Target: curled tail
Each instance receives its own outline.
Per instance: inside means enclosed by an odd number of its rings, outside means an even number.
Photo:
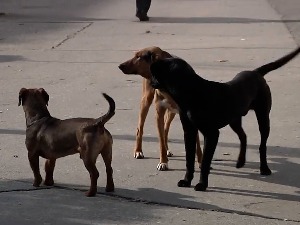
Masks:
[[[104,124],[108,121],[114,116],[115,112],[115,101],[110,96],[105,93],[102,93],[102,94],[107,101],[108,101],[109,105],[109,109],[107,113],[99,118],[95,121],[94,125],[100,125],[104,126]]]
[[[263,76],[270,72],[271,71],[275,70],[281,67],[287,63],[300,53],[300,47],[297,48],[288,54],[277,60],[273,62],[267,64],[255,69],[254,71],[257,72]]]

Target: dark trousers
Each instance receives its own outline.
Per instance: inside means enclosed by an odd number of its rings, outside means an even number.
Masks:
[[[136,13],[139,14],[147,14],[151,4],[151,0],[136,0]]]

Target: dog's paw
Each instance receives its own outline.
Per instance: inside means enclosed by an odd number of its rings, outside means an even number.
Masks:
[[[97,191],[97,190],[92,189],[92,190],[87,191],[85,194],[86,197],[94,197],[96,195]]]
[[[47,180],[47,178],[44,182],[44,185],[49,186],[53,186],[54,184],[54,180],[53,179],[51,180]]]
[[[174,156],[173,155],[173,153],[172,152],[168,150],[167,152],[167,156],[170,157]]]
[[[161,171],[165,171],[168,170],[168,163],[159,163],[157,166],[157,170]]]
[[[35,187],[39,187],[42,181],[42,177],[41,176],[39,177],[34,179],[33,186]]]
[[[246,159],[245,161],[245,158],[239,158],[237,161],[236,168],[240,168],[244,167]]]
[[[113,184],[111,185],[107,185],[105,191],[108,192],[114,192],[114,185]]]
[[[267,176],[272,174],[272,172],[269,168],[268,166],[264,166],[266,167],[261,167],[260,170],[260,174],[262,175],[266,175]]]
[[[195,192],[196,191],[206,191],[208,185],[207,184],[199,183],[194,187]]]
[[[191,181],[184,180],[180,180],[177,184],[178,187],[190,187],[191,185]]]
[[[143,159],[144,157],[143,152],[135,152],[134,155],[135,158],[138,159]]]

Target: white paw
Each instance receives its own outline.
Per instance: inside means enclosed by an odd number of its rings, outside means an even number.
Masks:
[[[138,159],[143,159],[144,157],[143,152],[135,152],[134,155],[135,158]]]
[[[161,171],[165,171],[168,170],[168,163],[159,163],[157,166],[157,170]]]
[[[173,153],[172,152],[168,150],[167,152],[167,156],[170,157],[174,156],[173,155]]]

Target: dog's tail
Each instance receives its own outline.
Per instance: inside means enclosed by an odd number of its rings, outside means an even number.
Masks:
[[[96,120],[95,125],[100,125],[104,126],[104,124],[108,121],[114,116],[115,112],[115,101],[110,96],[105,93],[102,93],[102,94],[107,101],[108,101],[109,105],[109,109],[107,113]]]
[[[271,71],[275,70],[281,67],[287,63],[300,53],[300,47],[297,48],[288,54],[279,59],[275,61],[262,66],[254,70],[256,72],[257,72],[263,76],[270,72]]]

